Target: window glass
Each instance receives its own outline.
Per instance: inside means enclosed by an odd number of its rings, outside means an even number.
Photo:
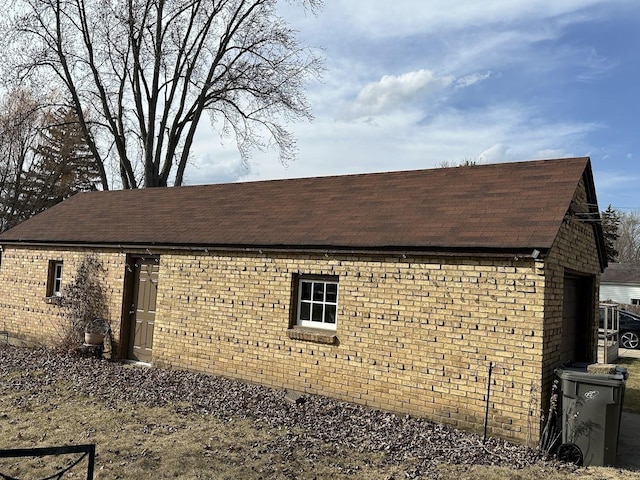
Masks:
[[[62,263],[57,263],[55,264],[54,275],[54,279],[53,294],[57,296],[61,295],[62,273],[62,267],[63,267]]]
[[[325,316],[324,321],[327,323],[331,324],[335,324],[336,320],[336,306],[334,305],[326,305],[325,308]]]
[[[324,283],[320,282],[314,282],[313,285],[313,301],[318,302],[322,302],[324,299]]]
[[[335,330],[337,322],[338,283],[333,276],[331,279],[313,278],[301,278],[298,285],[297,324],[301,326],[316,328],[321,328]]]
[[[300,308],[300,319],[303,320],[310,320],[311,318],[311,304],[307,302],[302,302]]]
[[[322,322],[323,320],[323,305],[321,304],[313,304],[313,310],[312,321],[317,322]]]
[[[326,285],[326,302],[331,303],[337,303],[337,284],[331,283]]]
[[[301,299],[304,300],[311,300],[311,294],[312,282],[302,281],[301,284]]]

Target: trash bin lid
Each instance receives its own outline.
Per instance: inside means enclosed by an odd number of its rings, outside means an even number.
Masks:
[[[562,380],[571,381],[586,384],[609,386],[617,386],[624,385],[626,378],[626,371],[613,374],[599,374],[589,373],[585,371],[571,369],[559,368],[555,370],[556,376]]]

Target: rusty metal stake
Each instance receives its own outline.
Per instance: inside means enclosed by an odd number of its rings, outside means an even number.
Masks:
[[[484,433],[483,444],[486,444],[487,434],[488,420],[490,400],[491,383],[491,379],[493,367],[493,362],[490,360],[488,370],[488,380],[486,400],[485,413],[484,429]]]

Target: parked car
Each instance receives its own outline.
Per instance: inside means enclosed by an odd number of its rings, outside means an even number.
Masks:
[[[619,310],[619,346],[623,348],[634,349],[640,347],[640,316],[627,311]]]
[[[632,349],[640,348],[640,315],[624,310],[618,310],[619,326],[619,346],[623,348]],[[601,305],[600,310],[600,329],[604,328],[604,318],[606,314],[609,319],[609,329],[615,328],[610,316],[611,312],[605,314],[606,306]]]

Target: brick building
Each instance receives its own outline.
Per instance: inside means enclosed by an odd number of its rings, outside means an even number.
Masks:
[[[54,335],[62,312],[55,300],[85,255],[97,255],[104,269],[101,280],[109,299],[109,317],[121,358],[212,373],[305,393],[326,395],[374,407],[421,416],[474,431],[483,427],[488,365],[495,365],[488,422],[490,434],[531,443],[539,437],[541,412],[548,397],[554,368],[567,360],[593,361],[596,353],[598,285],[605,261],[597,202],[589,158],[578,158],[400,172],[173,188],[81,193],[0,235],[0,328],[15,338],[39,342]]]

